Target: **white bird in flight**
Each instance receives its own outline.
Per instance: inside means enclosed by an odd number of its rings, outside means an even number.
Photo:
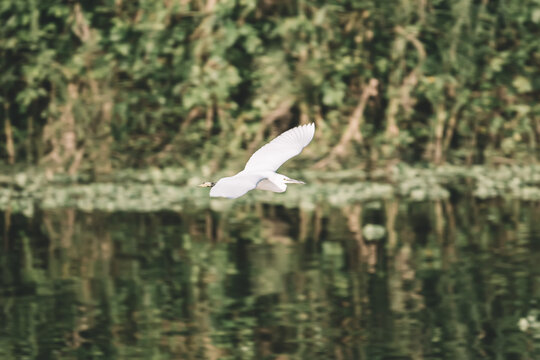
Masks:
[[[234,176],[221,178],[216,183],[208,182],[198,185],[201,187],[211,187],[210,196],[214,197],[237,198],[245,194],[250,190],[257,189],[278,192],[285,192],[287,188],[287,184],[305,184],[303,181],[295,180],[276,172],[281,165],[291,158],[299,154],[310,143],[313,138],[316,126],[312,123],[293,128],[286,131],[267,144],[263,146],[252,155],[246,164],[245,168]]]

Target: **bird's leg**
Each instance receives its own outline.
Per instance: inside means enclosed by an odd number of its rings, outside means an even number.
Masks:
[[[304,184],[306,183],[302,181],[289,178],[288,177],[285,181],[285,183],[292,184]]]

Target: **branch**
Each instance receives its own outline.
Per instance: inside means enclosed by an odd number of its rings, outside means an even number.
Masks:
[[[369,98],[377,95],[378,79],[372,78],[364,88],[358,103],[349,120],[347,128],[342,134],[341,138],[337,145],[333,148],[328,156],[315,164],[314,168],[318,169],[326,167],[326,166],[337,158],[345,156],[347,153],[347,147],[353,139],[360,143],[364,141],[360,128],[363,122],[364,117],[363,116],[366,105]]]

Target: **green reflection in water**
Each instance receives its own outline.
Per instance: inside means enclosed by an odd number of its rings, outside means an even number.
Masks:
[[[4,213],[0,263],[0,359],[114,358],[119,359],[463,359],[491,358],[504,359],[534,359],[540,357],[540,204],[511,201],[481,201],[463,198],[433,202],[374,201],[337,208],[322,203],[309,210],[259,204],[238,204],[224,211],[196,210],[179,213],[85,213],[69,209],[37,211],[32,218]]]

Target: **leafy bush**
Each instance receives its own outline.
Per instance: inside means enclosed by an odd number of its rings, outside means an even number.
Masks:
[[[536,0],[510,0],[503,2],[450,1],[446,0],[386,2],[371,0],[349,1],[209,1],[158,2],[149,0],[129,1],[60,2],[49,0],[4,0],[0,5],[0,66],[0,112],[4,121],[4,135],[0,151],[7,164],[39,164],[52,172],[108,172],[113,168],[179,164],[186,168],[232,166],[246,159],[245,149],[254,150],[262,141],[300,122],[316,121],[318,146],[310,148],[306,156],[320,160],[317,167],[347,167],[359,165],[379,165],[389,161],[444,163],[489,163],[537,161],[540,136],[540,106],[537,95],[540,85],[540,3]]]

